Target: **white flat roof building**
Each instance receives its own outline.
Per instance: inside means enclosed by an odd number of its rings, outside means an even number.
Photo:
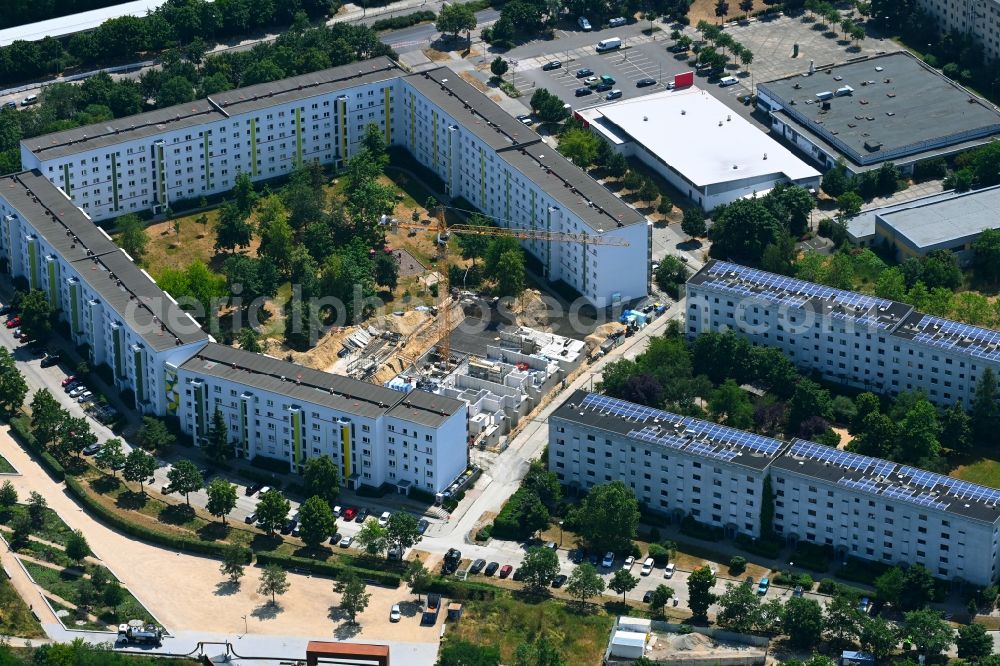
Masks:
[[[599,106],[577,112],[595,132],[625,154],[633,155],[654,169],[705,210],[757,193],[762,194],[780,183],[790,182],[807,187],[818,187],[821,174],[707,92],[696,87],[682,90],[668,91]]]
[[[48,36],[58,37],[96,28],[107,20],[127,16],[141,17],[165,4],[167,0],[135,0],[115,5],[8,28],[0,30],[0,47],[8,45],[15,41],[38,41]]]

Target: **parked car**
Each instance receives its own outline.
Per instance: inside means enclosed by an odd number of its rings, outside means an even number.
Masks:
[[[69,397],[74,398],[78,397],[81,394],[87,389],[83,386],[79,384],[76,388],[72,389],[69,393]]]
[[[623,567],[627,570],[630,570],[633,565],[635,561],[635,556],[629,555],[625,560]]]
[[[75,381],[76,379],[75,375],[71,375],[63,379],[60,386],[64,387],[64,388]]]
[[[391,515],[389,511],[385,511],[378,517],[378,522],[380,526],[385,527],[388,523]]]
[[[609,100],[617,99],[622,97],[622,91],[618,89],[614,89],[609,91],[605,98]]]
[[[369,511],[365,508],[361,508],[358,513],[354,521],[359,524],[363,523],[369,515]]]
[[[769,579],[766,577],[762,577],[758,585],[757,591],[759,595],[764,595],[767,593],[769,586]]]
[[[657,82],[656,79],[647,77],[648,78],[643,78],[636,81],[636,87],[639,88],[647,87],[656,85]]]
[[[596,76],[589,76],[585,78],[584,83],[590,86],[594,86],[600,83],[600,79]]]
[[[93,455],[99,452],[102,448],[102,444],[94,443],[89,445],[83,449],[83,454],[87,456]]]
[[[522,581],[524,576],[522,568],[519,567],[513,571],[512,579],[515,581]]]
[[[349,506],[343,509],[342,516],[344,520],[348,522],[352,521],[357,514],[357,509]]]
[[[609,568],[613,565],[615,557],[614,552],[609,551],[605,555],[602,561],[601,565],[605,568]]]
[[[257,517],[258,517],[256,512],[251,512],[245,519],[245,523],[248,524],[253,524],[257,521]]]
[[[499,563],[494,561],[489,563],[484,570],[484,574],[487,576],[491,576],[495,574],[500,567]]]
[[[562,67],[562,62],[558,60],[554,60],[548,62],[543,65],[542,70],[545,71],[550,71],[558,69]]]
[[[612,76],[605,74],[600,76],[601,82],[607,84],[613,85],[617,82]]]
[[[551,541],[546,543],[544,547],[547,549],[554,550],[558,550],[558,546],[555,541]]]
[[[720,79],[719,83],[720,87],[726,87],[738,84],[739,80],[733,76],[727,76]]]
[[[646,576],[650,575],[653,569],[654,565],[654,561],[652,557],[648,557],[644,562],[640,573],[642,576]]]
[[[245,491],[245,496],[252,496],[258,492],[263,485],[255,482],[248,485]]]
[[[513,570],[512,566],[508,564],[504,564],[499,570],[499,574],[498,574],[500,578],[506,578],[510,575]]]
[[[340,505],[336,505],[333,509],[332,512],[334,517],[340,517],[342,512],[342,508]]]
[[[653,590],[647,590],[644,594],[642,598],[643,603],[649,604],[652,600],[654,594]]]
[[[68,394],[77,388],[81,387],[81,383],[77,381],[73,381],[64,387],[64,391]]]
[[[576,97],[580,97],[589,95],[593,94],[593,90],[588,87],[580,87],[576,88],[574,92]]]
[[[551,584],[552,588],[561,588],[568,578],[565,574],[557,574],[554,578]]]
[[[338,532],[332,535],[329,540],[330,545],[337,545],[342,538],[342,535]]]
[[[54,353],[46,356],[40,363],[41,367],[50,367],[58,364],[61,359],[60,353]]]
[[[623,26],[627,24],[627,19],[623,17],[616,17],[608,20],[608,26],[613,28],[615,27],[619,27]]]
[[[472,564],[469,569],[469,574],[477,574],[481,572],[487,564],[485,560],[480,558],[475,560]]]
[[[803,586],[799,585],[798,585],[794,588],[793,592],[793,596],[797,597],[801,597],[804,596],[804,591]]]
[[[593,87],[596,92],[604,92],[609,91],[613,88],[613,84],[603,83],[599,83]]]
[[[673,563],[668,563],[665,568],[664,575],[665,578],[672,578],[676,570],[676,565]]]
[[[418,533],[422,535],[424,534],[429,526],[429,521],[425,519],[420,519],[418,522]]]
[[[93,399],[94,395],[92,391],[86,390],[77,397],[77,402],[81,404]]]
[[[10,315],[13,311],[12,305],[7,304],[7,305],[0,306],[0,316]]]
[[[9,319],[5,324],[6,328],[11,329],[18,327],[21,323],[20,317],[15,315],[15,316]]]
[[[262,496],[271,490],[271,486],[263,485],[259,490],[259,494]]]
[[[744,582],[747,584],[752,586],[755,582],[755,580],[753,576],[747,576]]]
[[[589,77],[593,75],[593,70],[586,68],[578,69],[575,74],[576,78],[582,78]]]
[[[390,622],[399,622],[401,618],[401,612],[399,604],[393,604],[391,607],[389,616]]]
[[[339,544],[340,548],[346,548],[351,545],[353,541],[353,537],[349,535],[345,535],[341,540]]]
[[[672,53],[683,53],[689,51],[689,46],[684,44],[676,43],[666,49]]]
[[[521,123],[530,125],[532,123],[532,119],[530,114],[521,114],[516,117]]]
[[[578,19],[578,24],[581,29],[585,32],[592,31],[592,26],[589,21],[586,17],[580,16]]]

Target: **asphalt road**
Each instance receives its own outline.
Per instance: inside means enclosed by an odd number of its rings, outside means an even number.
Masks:
[[[388,32],[381,35],[380,40],[400,54],[419,50],[426,47],[441,34],[435,27],[433,23],[424,23],[407,28]],[[475,13],[477,24],[481,26],[494,22],[499,17],[500,11],[490,8]]]

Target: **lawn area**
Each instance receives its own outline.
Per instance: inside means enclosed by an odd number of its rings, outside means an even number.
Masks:
[[[614,618],[600,610],[587,614],[579,614],[561,602],[548,600],[535,604],[524,603],[509,597],[500,597],[492,601],[465,601],[461,621],[450,626],[448,636],[478,644],[499,646],[505,663],[512,663],[517,646],[523,642],[532,642],[545,633],[553,640],[569,665],[594,666],[600,665]]]
[[[962,463],[949,472],[950,476],[989,487],[1000,488],[1000,461],[987,457],[981,453],[973,451]]]
[[[0,456],[0,474],[16,474],[16,469],[2,456]]]
[[[23,562],[24,566],[37,584],[45,590],[62,598],[74,604],[78,604],[80,584],[84,579],[78,574],[64,570],[59,571],[30,562]],[[90,611],[108,624],[113,625],[133,619],[140,619],[150,622],[155,620],[128,590],[124,590],[123,602],[114,608],[104,605],[103,600],[95,602]]]
[[[28,605],[20,596],[9,581],[6,576],[0,576],[0,635],[4,635],[31,638],[45,636],[39,623],[34,617]]]
[[[64,625],[68,628],[82,630],[87,630],[104,631],[108,630],[108,625],[102,622],[92,622],[78,615],[78,611],[63,605],[52,599],[48,599],[48,602]]]
[[[52,509],[46,509],[44,521],[42,525],[36,528],[32,528],[31,533],[38,538],[61,545],[65,544],[72,531],[58,516]],[[15,506],[8,512],[0,512],[0,524],[11,525],[18,516],[27,513],[27,506],[20,504]]]

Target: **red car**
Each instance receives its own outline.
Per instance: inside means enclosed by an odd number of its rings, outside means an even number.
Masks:
[[[353,507],[346,507],[342,513],[342,518],[348,522],[352,520],[355,516],[357,514],[357,510]]]
[[[500,568],[498,576],[501,578],[505,578],[509,576],[513,569],[512,565],[506,564]]]
[[[6,322],[6,328],[11,329],[18,327],[21,323],[21,320],[19,316],[14,316]]]
[[[67,377],[61,382],[61,386],[64,387],[76,380],[75,376],[72,375]]]

